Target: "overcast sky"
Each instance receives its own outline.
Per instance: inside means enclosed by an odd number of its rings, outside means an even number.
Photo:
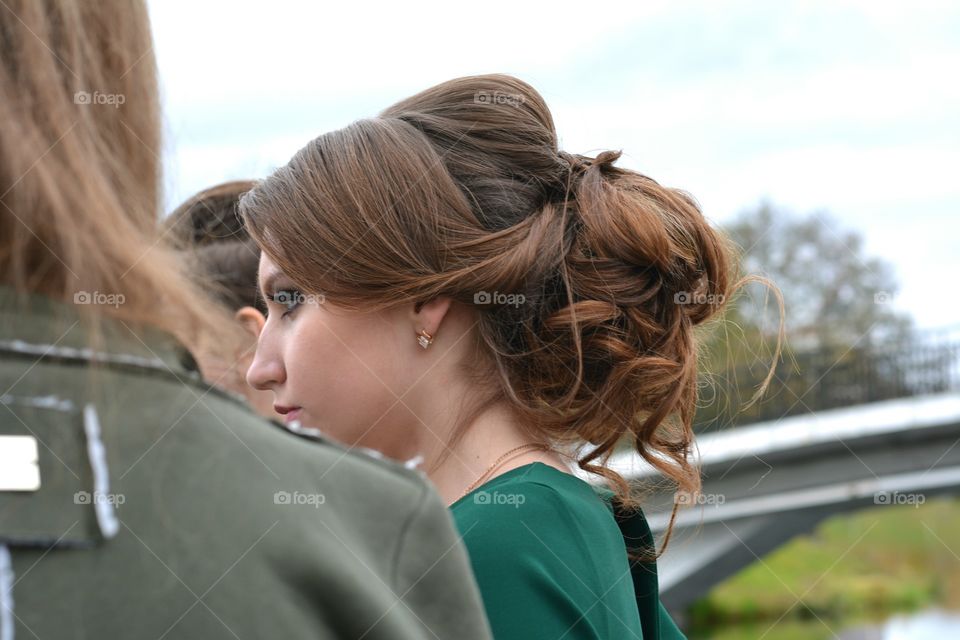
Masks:
[[[799,214],[828,211],[841,228],[863,232],[867,251],[893,262],[901,287],[892,304],[913,314],[920,327],[960,326],[960,240],[960,82],[960,10],[957,3],[787,2],[672,3],[498,2],[459,6],[455,3],[269,2],[150,0],[164,98],[167,134],[164,152],[168,209],[199,189],[229,179],[265,176],[316,135],[373,114],[400,98],[452,77],[498,71],[515,75],[538,88],[553,111],[563,149],[592,154],[605,149],[624,149],[619,163],[694,194],[709,219],[720,223],[765,199]]]

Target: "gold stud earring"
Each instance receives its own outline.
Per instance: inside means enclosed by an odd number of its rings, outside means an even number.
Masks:
[[[421,329],[418,333],[418,342],[422,348],[427,349],[429,345],[433,342],[433,338],[425,329]]]

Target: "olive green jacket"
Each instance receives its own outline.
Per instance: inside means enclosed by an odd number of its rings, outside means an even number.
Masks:
[[[361,452],[351,452],[314,435],[297,435],[255,416],[242,401],[204,383],[169,336],[151,331],[133,332],[120,320],[104,320],[106,338],[101,348],[92,351],[75,305],[30,295],[24,308],[7,287],[0,292],[0,638],[192,638],[485,639],[491,636],[470,565],[447,510],[420,473]]]

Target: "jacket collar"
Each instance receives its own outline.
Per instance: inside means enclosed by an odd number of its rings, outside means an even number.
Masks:
[[[193,357],[173,336],[152,328],[136,327],[120,319],[104,314],[95,316],[86,309],[81,311],[79,303],[60,301],[41,294],[16,292],[12,287],[0,285],[0,354],[26,357],[35,360],[44,358],[67,361],[85,361],[125,367],[144,368],[165,372],[179,379],[196,381],[200,379],[199,370]],[[93,348],[90,341],[90,319],[98,318],[102,339],[97,347]]]

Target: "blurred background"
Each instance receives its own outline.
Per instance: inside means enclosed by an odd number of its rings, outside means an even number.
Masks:
[[[165,211],[204,187],[227,180],[264,177],[310,140],[443,80],[476,73],[505,72],[536,86],[552,109],[563,149],[586,154],[622,148],[621,164],[694,195],[708,219],[727,230],[743,251],[744,271],[766,275],[782,289],[786,307],[787,347],[763,400],[749,400],[769,369],[777,327],[776,305],[759,286],[737,299],[726,322],[703,334],[705,367],[697,426],[705,488],[698,496],[652,495],[647,515],[658,532],[673,502],[686,502],[678,532],[660,561],[662,598],[691,638],[841,639],[960,637],[960,295],[953,291],[960,268],[960,83],[960,7],[956,3],[782,2],[484,3],[482,8],[440,3],[185,2],[152,0],[151,11],[165,107]],[[647,471],[626,455],[618,463],[640,483]]]

